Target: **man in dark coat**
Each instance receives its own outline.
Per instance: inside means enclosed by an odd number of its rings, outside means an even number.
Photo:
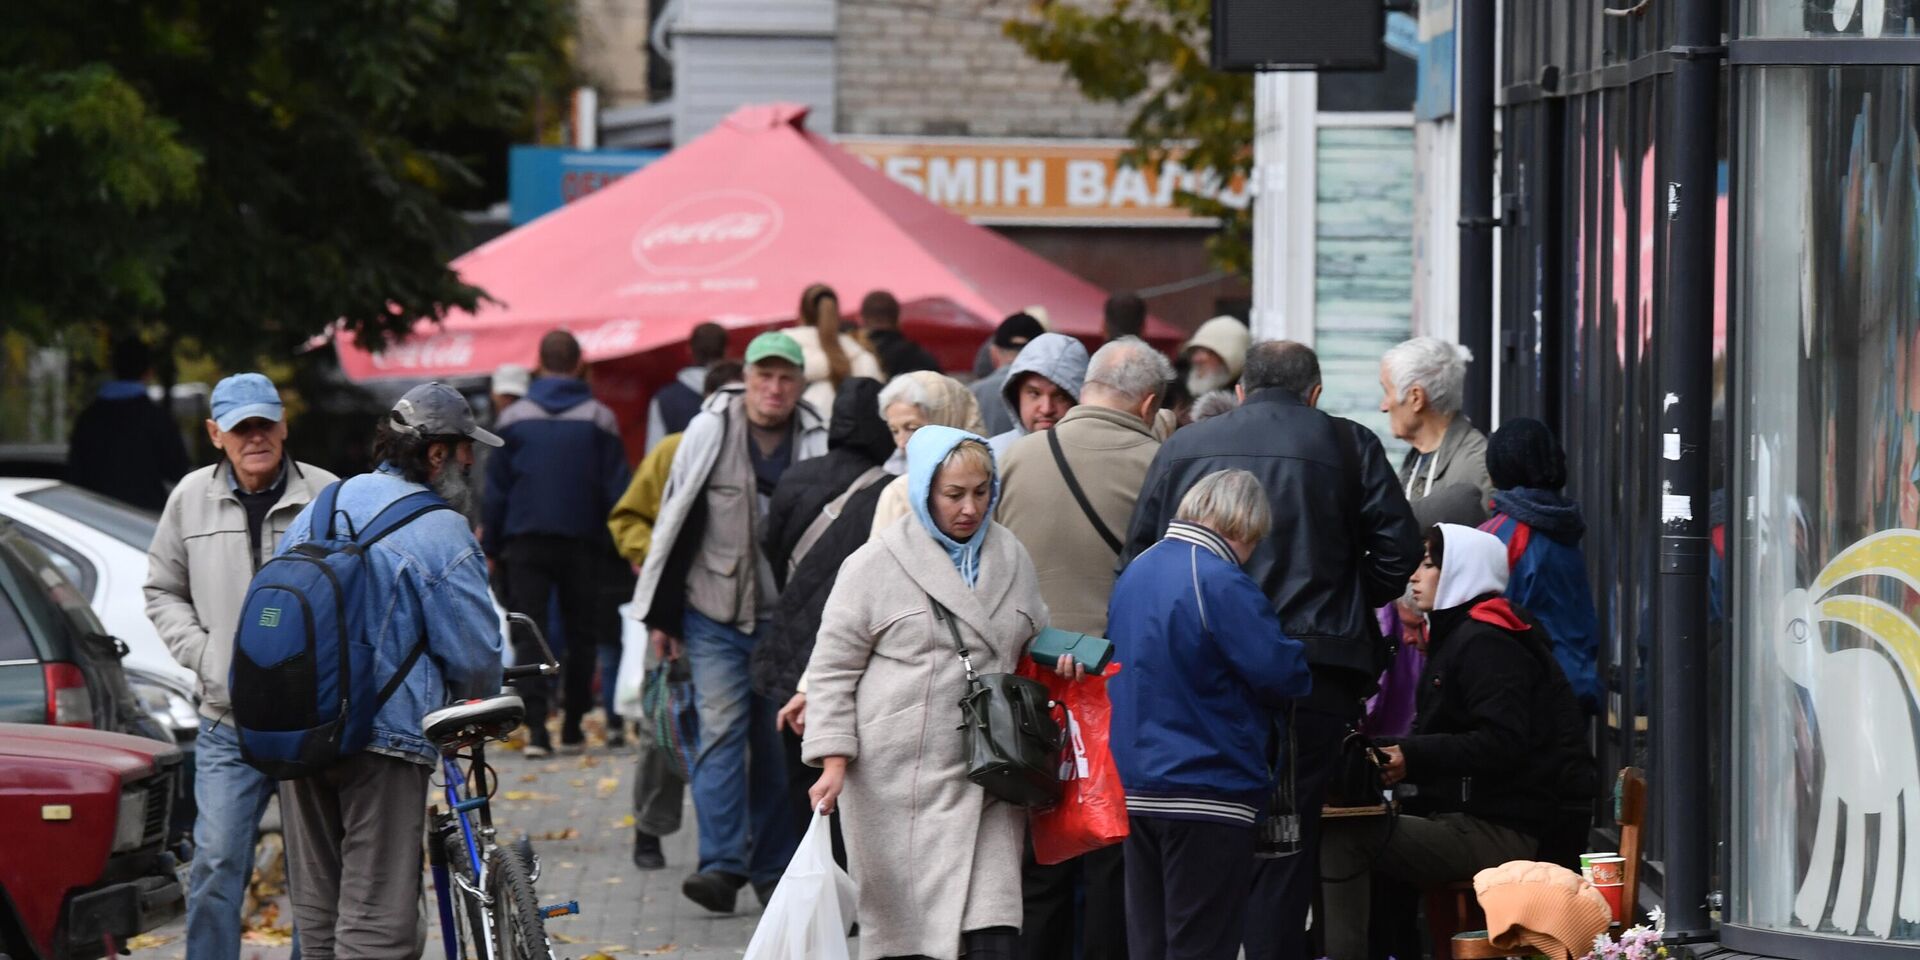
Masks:
[[[191,469],[179,428],[165,410],[148,397],[146,382],[153,364],[150,349],[136,337],[114,343],[111,361],[114,379],[101,386],[94,401],[77,418],[69,442],[66,481],[157,514],[164,508],[171,488]]]
[[[845,501],[833,519],[824,515],[825,508],[846,494],[849,502],[867,491],[866,524],[870,525],[874,503],[888,476],[882,467],[896,447],[877,405],[881,384],[865,377],[845,381],[837,395],[829,427],[827,455],[790,467],[773,493],[762,543],[781,593],[778,614],[752,654],[751,673],[755,690],[777,703],[786,703],[805,667],[816,628],[841,560],[866,540],[865,525],[858,539],[834,538],[831,533],[850,512]],[[831,557],[830,538],[851,544],[843,552]],[[816,523],[820,523],[802,556],[795,553]],[[819,552],[831,563],[808,563]]]
[[[572,753],[584,748],[582,717],[592,706],[592,680],[603,631],[613,626],[596,613],[606,598],[598,587],[613,546],[605,520],[626,489],[630,475],[617,421],[609,409],[594,399],[584,378],[581,346],[569,332],[555,329],[540,340],[540,369],[526,396],[502,413],[495,428],[506,443],[489,457],[483,513],[483,546],[489,559],[506,565],[510,609],[544,622],[557,589],[567,643],[564,656],[561,746]],[[552,749],[545,723],[550,705],[546,677],[515,682],[527,708],[528,758],[546,756]],[[532,662],[539,654],[531,649],[515,649],[516,662]]]
[[[1311,695],[1299,701],[1293,731],[1298,752],[1292,768],[1302,848],[1298,855],[1260,863],[1249,908],[1246,947],[1248,960],[1293,960],[1312,957],[1306,917],[1319,877],[1319,814],[1338,747],[1386,664],[1388,649],[1373,611],[1401,595],[1423,552],[1413,515],[1377,437],[1360,425],[1318,411],[1321,381],[1317,355],[1303,344],[1268,340],[1250,348],[1239,391],[1244,401],[1236,410],[1177,431],[1162,447],[1149,471],[1128,532],[1126,562],[1161,540],[1185,492],[1206,475],[1229,467],[1252,471],[1269,497],[1275,524],[1244,567],[1273,603],[1285,635],[1304,644],[1313,675]]]

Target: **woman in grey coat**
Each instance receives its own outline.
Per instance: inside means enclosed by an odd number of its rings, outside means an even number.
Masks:
[[[989,796],[966,778],[958,704],[968,685],[950,634],[932,615],[933,599],[952,611],[977,672],[1011,672],[1048,619],[1031,559],[1015,537],[990,519],[999,490],[990,453],[981,437],[949,427],[927,426],[915,432],[907,447],[912,514],[900,519],[846,560],[830,597],[806,675],[810,695],[802,758],[824,769],[810,796],[821,813],[842,804],[850,871],[858,883],[862,957],[1013,958],[1022,916],[1021,861],[1026,811]]]

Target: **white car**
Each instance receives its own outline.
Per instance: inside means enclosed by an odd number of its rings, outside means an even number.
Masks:
[[[174,660],[145,614],[143,586],[148,572],[147,551],[157,526],[157,515],[57,480],[0,478],[0,515],[10,519],[27,538],[38,546],[83,593],[109,633],[123,642],[129,650],[122,663],[137,693],[155,717],[165,716],[177,735],[192,736],[197,730],[195,699],[196,676]]]

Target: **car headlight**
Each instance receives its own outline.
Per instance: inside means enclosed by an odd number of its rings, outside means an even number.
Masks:
[[[145,835],[147,804],[149,800],[149,790],[135,788],[123,790],[120,795],[112,852],[123,853],[136,850],[142,845]]]
[[[176,737],[196,733],[198,726],[198,715],[191,694],[148,674],[128,671],[129,683],[140,703],[141,709],[157,723],[175,733]]]

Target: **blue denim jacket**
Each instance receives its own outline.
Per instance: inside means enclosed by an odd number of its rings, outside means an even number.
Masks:
[[[488,573],[481,549],[465,519],[457,512],[441,510],[426,514],[379,541],[370,552],[371,622],[382,684],[400,664],[425,631],[428,651],[375,717],[370,751],[432,764],[438,753],[423,737],[421,717],[456,700],[499,694],[502,681],[502,642],[500,625],[490,598]],[[335,506],[359,529],[395,500],[423,489],[384,465],[379,470],[345,480]],[[290,526],[280,548],[281,554],[311,538],[311,505]]]

